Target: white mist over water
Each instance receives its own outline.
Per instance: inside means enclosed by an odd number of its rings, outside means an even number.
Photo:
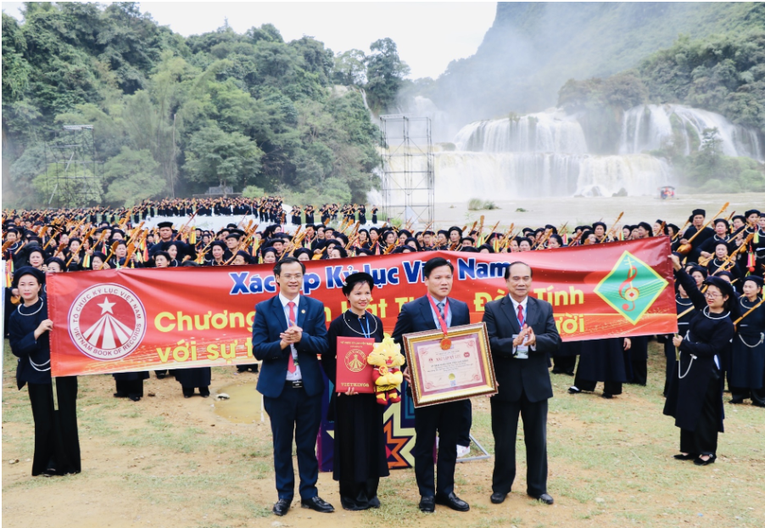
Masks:
[[[627,194],[633,196],[657,196],[659,187],[675,184],[673,169],[666,160],[648,153],[677,143],[686,155],[699,148],[704,129],[717,128],[723,154],[731,156],[744,156],[763,161],[763,151],[755,131],[732,123],[719,114],[684,106],[669,105],[643,105],[627,110],[623,116],[623,125],[617,151],[609,155],[594,155],[589,152],[585,133],[577,118],[558,109],[520,116],[511,115],[506,118],[480,121],[463,126],[454,137],[453,144],[437,145],[434,150],[435,198],[439,203],[464,202],[472,198],[499,200],[553,196],[611,196],[615,194]],[[408,105],[408,110],[418,110],[433,120],[434,139],[449,123],[448,113],[441,111],[427,98],[418,97]],[[418,165],[416,158],[409,158],[410,170],[423,170]],[[394,159],[391,170],[403,170],[404,166]]]
[[[705,129],[717,129],[723,154],[728,156],[747,157],[763,162],[763,152],[755,131],[732,123],[722,115],[712,112],[680,105],[668,104],[664,105],[640,105],[625,112],[619,150],[620,154],[637,153],[660,149],[669,146],[681,147],[683,153],[687,155],[701,147],[701,139]]]
[[[503,119],[474,122],[465,126],[457,134],[454,140],[457,149],[462,151],[485,152],[516,152],[527,153],[532,152],[586,154],[588,150],[584,132],[579,122],[560,111],[555,110],[548,112],[531,114],[517,117],[513,116]]]

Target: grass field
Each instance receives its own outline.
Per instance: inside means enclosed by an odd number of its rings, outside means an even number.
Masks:
[[[553,374],[555,396],[550,402],[548,441],[550,475],[547,487],[556,502],[550,507],[531,500],[525,495],[525,464],[521,432],[518,445],[519,474],[513,492],[501,506],[490,504],[492,459],[457,465],[457,494],[472,504],[470,513],[458,513],[439,507],[434,515],[421,514],[417,508],[418,496],[412,470],[397,470],[380,484],[381,510],[318,514],[295,505],[288,515],[279,519],[269,513],[275,498],[269,426],[258,417],[251,423],[233,423],[215,413],[215,401],[198,397],[183,399],[179,384],[171,379],[146,381],[145,390],[154,394],[137,403],[114,399],[112,376],[80,376],[78,409],[83,473],[63,478],[30,477],[34,429],[26,390],[15,390],[15,359],[4,342],[2,521],[3,527],[113,527],[156,526],[206,528],[262,526],[333,527],[450,526],[464,528],[523,526],[664,526],[765,527],[765,409],[726,404],[726,432],[720,438],[717,463],[704,468],[673,460],[680,440],[672,419],[662,415],[663,352],[651,343],[648,387],[626,385],[624,394],[610,401],[599,397],[599,393],[572,395],[565,393],[573,378]],[[473,436],[492,452],[488,399],[474,399]],[[256,374],[236,375],[234,367],[213,369],[212,392],[234,384],[253,391]],[[337,486],[329,474],[320,474],[319,494],[339,508]]]

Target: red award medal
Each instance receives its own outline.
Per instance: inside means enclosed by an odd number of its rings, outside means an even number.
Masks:
[[[436,304],[430,295],[427,295],[428,299],[441,327],[444,336],[441,341],[440,346],[442,350],[448,350],[451,348],[452,344],[451,340],[448,336],[448,328],[446,322],[446,318],[448,314],[449,305],[447,301],[444,307],[444,313],[443,318],[437,308]]]

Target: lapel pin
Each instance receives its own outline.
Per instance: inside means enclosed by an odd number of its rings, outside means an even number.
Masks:
[[[301,310],[301,313],[304,314],[305,314],[305,309]]]

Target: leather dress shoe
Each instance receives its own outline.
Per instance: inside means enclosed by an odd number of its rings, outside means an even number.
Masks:
[[[568,390],[568,393],[571,394],[577,394],[581,393],[581,390],[575,386],[571,386]]]
[[[683,454],[682,453],[674,455],[674,459],[683,461],[690,460],[697,458],[697,455],[689,453],[690,454]]]
[[[444,505],[456,511],[464,512],[469,511],[470,508],[468,503],[460,499],[459,499],[453,492],[447,495],[436,495],[435,500],[436,504]]]
[[[544,504],[552,505],[554,502],[553,498],[549,495],[549,494],[546,493],[534,498],[541,502],[546,503]]]
[[[709,458],[706,460],[702,459],[700,456],[694,460],[694,464],[698,466],[705,466],[714,463],[716,459],[716,455],[709,455]]]
[[[419,504],[419,508],[422,512],[429,513],[433,513],[435,510],[435,496],[422,496]]]
[[[301,499],[301,506],[304,508],[309,508],[315,511],[322,513],[329,513],[334,512],[334,507],[330,504],[319,497],[317,496],[308,499]]]
[[[272,511],[275,515],[279,516],[283,516],[287,513],[289,509],[291,504],[291,500],[287,499],[279,499],[274,505]]]
[[[507,494],[498,492],[493,492],[490,498],[490,499],[493,504],[501,504],[505,499]]]

